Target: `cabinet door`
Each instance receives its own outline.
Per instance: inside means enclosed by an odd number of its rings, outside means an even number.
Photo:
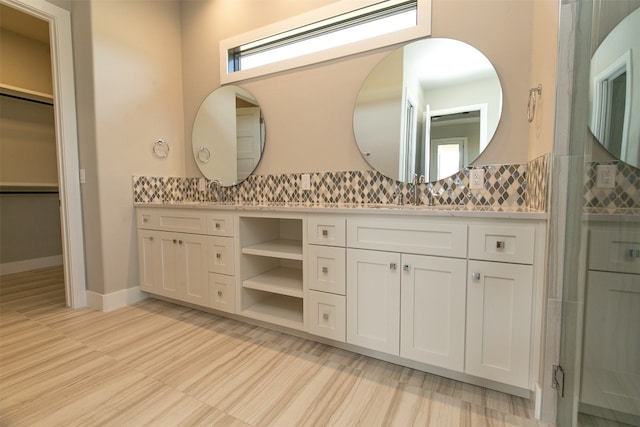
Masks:
[[[584,354],[581,401],[596,406],[640,416],[640,334],[637,327],[640,323],[640,275],[589,271],[587,281],[585,321]]]
[[[347,342],[367,348],[395,355],[399,355],[400,291],[400,255],[396,253],[349,249],[347,255]]]
[[[159,253],[158,280],[157,293],[161,295],[176,299],[180,299],[179,285],[180,269],[178,265],[178,238],[175,233],[163,232],[156,232],[159,246]]]
[[[464,367],[466,292],[466,260],[412,255],[402,255],[401,306],[401,339],[400,356],[410,359],[462,372]]]
[[[469,261],[469,276],[467,290],[467,333],[466,364],[465,373],[524,388],[529,388],[533,282],[533,266],[476,261]]]
[[[139,270],[139,275],[140,287],[143,291],[156,292],[158,288],[158,269],[160,268],[159,249],[159,240],[155,232],[150,230],[138,229],[138,248]]]
[[[208,277],[207,236],[184,234],[178,236],[178,257],[180,295],[179,296],[181,300],[204,306],[210,306],[209,295]]]

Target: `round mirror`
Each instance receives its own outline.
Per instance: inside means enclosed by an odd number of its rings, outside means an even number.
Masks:
[[[236,86],[231,85],[218,88],[203,101],[196,115],[192,133],[192,148],[195,161],[203,175],[210,180],[218,180],[222,186],[231,186],[239,183],[249,176],[258,164],[263,151],[265,140],[265,134],[264,123],[259,105],[253,96],[248,91]]]
[[[640,168],[640,91],[632,85],[640,85],[640,9],[636,9],[617,25],[602,42],[592,57],[590,71],[590,96],[591,106],[590,129],[598,141],[614,156],[633,166]]]
[[[355,137],[361,152],[370,165],[382,174],[399,181],[410,182],[414,174],[423,175],[431,182],[449,176],[471,162],[484,150],[496,131],[502,110],[502,90],[496,71],[490,62],[481,52],[465,43],[456,40],[431,38],[413,42],[396,50],[382,60],[371,72],[362,86],[356,101],[353,120]]]

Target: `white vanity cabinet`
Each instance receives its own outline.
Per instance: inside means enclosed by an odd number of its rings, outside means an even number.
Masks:
[[[640,320],[640,222],[626,224],[618,223],[595,222],[589,228],[588,265],[585,301],[585,329],[581,390],[581,411],[592,412],[594,407],[630,414],[634,417],[634,425],[640,418],[640,335],[637,330]],[[584,404],[592,406],[583,408]]]
[[[209,306],[209,292],[207,280],[207,259],[208,247],[206,235],[192,234],[191,231],[203,231],[205,222],[202,216],[189,213],[172,212],[166,211],[138,210],[138,231],[140,275],[141,289],[144,291],[187,302],[204,306]],[[179,232],[184,229],[190,232]]]
[[[530,225],[469,224],[469,251],[467,297],[467,322],[465,368],[466,373],[523,388],[530,387],[530,372],[532,357],[532,316],[534,293],[534,272],[533,265],[536,248],[536,226]]]
[[[309,333],[341,342],[345,342],[346,330],[346,256],[345,243],[346,239],[345,226],[346,220],[343,216],[323,215],[310,215],[307,220],[307,270],[309,293]]]
[[[213,212],[206,214],[208,238],[208,282],[210,297],[210,307],[222,311],[230,313],[235,313],[235,288],[235,240],[233,236],[233,215],[228,213]]]
[[[459,371],[463,370],[464,357],[466,250],[467,231],[464,223],[445,222],[435,219],[428,221],[412,219],[403,221],[384,219],[354,219],[347,220],[348,251],[347,256],[347,342],[413,360]],[[448,257],[432,256],[440,254],[450,255]]]

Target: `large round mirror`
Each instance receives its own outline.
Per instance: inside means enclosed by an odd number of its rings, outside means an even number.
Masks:
[[[614,156],[633,166],[640,168],[640,91],[637,87],[640,83],[640,9],[636,9],[617,25],[598,47],[591,60],[590,77],[590,93],[591,107],[590,128],[597,140]]]
[[[194,123],[192,134],[192,150],[197,165],[205,177],[211,180],[218,180],[223,187],[238,184],[250,175],[258,164],[263,151],[265,140],[265,130],[261,110],[255,98],[247,91],[237,86],[230,85],[218,88],[205,99],[198,110]]]
[[[449,176],[471,162],[484,150],[496,131],[502,110],[502,90],[496,71],[490,62],[481,52],[465,43],[456,40],[431,38],[413,42],[396,50],[382,60],[371,72],[362,86],[356,101],[353,120],[355,137],[361,152],[370,165],[382,174],[399,181],[410,182],[414,174],[423,175],[431,182]]]

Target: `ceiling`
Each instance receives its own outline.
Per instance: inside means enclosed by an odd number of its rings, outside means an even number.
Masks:
[[[0,5],[0,28],[19,34],[27,38],[33,39],[45,43],[49,44],[49,24],[45,21],[5,5]]]

